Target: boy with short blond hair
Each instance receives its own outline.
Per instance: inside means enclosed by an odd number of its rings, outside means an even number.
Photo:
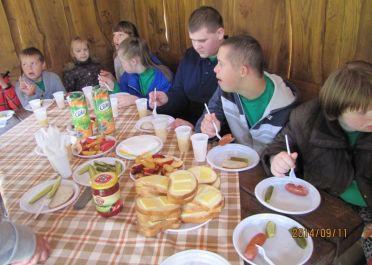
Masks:
[[[23,107],[27,106],[29,101],[35,99],[53,99],[53,93],[59,91],[65,91],[64,87],[58,75],[54,73],[45,70],[46,66],[44,57],[40,50],[34,47],[30,47],[25,49],[21,52],[19,56],[21,64],[21,68],[23,73],[19,80],[16,84],[16,92],[19,99]]]

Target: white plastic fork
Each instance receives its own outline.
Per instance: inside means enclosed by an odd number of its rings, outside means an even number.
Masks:
[[[215,123],[216,122],[212,122],[214,128],[216,133],[217,138],[218,138],[220,141],[222,137],[220,135],[218,131],[218,129]],[[208,114],[211,114],[208,107],[206,103],[204,103],[206,110]]]
[[[154,93],[155,100],[154,103],[154,107],[152,113],[153,115],[157,115],[157,109],[156,111],[157,107],[157,93],[156,95],[157,91],[156,87],[155,86]]]
[[[275,265],[266,254],[265,250],[264,249],[264,248],[259,245],[256,244],[257,249],[259,254],[264,258],[267,263],[271,265]]]
[[[287,134],[285,134],[285,138],[287,151],[288,155],[292,154],[290,152],[288,137]],[[295,171],[294,173],[294,168],[291,168],[289,173],[289,177],[292,178],[296,178]]]

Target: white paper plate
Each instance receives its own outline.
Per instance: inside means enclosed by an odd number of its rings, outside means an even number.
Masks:
[[[4,110],[6,111],[1,111],[0,114],[0,121],[6,121],[10,119],[14,114],[15,112],[12,110]]]
[[[215,253],[208,251],[204,250],[190,249],[192,250],[187,250],[180,252],[177,253],[165,259],[160,265],[230,265],[230,264],[226,259],[219,255]]]
[[[41,100],[41,106],[47,108],[51,105],[53,104],[54,100],[52,99],[45,99]],[[33,112],[31,111],[33,111],[30,105],[28,103],[24,108],[25,110]]]
[[[110,164],[115,164],[116,160],[117,161],[122,165],[122,170],[120,173],[119,178],[125,171],[126,167],[124,162],[119,159],[111,157],[102,157],[104,158],[99,158],[91,160],[88,161],[78,166],[74,171],[72,177],[74,180],[74,181],[83,186],[91,186],[90,181],[90,176],[88,172],[84,173],[81,175],[78,174],[79,170],[86,166],[87,165],[92,164],[93,166],[94,161],[98,161],[103,162]]]
[[[244,257],[244,252],[247,245],[254,235],[261,232],[265,234],[265,228],[268,221],[273,221],[276,225],[276,235],[272,238],[268,238],[262,247],[264,248],[268,257],[272,260],[275,265],[292,265],[303,264],[311,257],[313,250],[313,241],[311,237],[306,238],[307,246],[305,249],[300,248],[296,243],[291,234],[288,230],[295,226],[301,229],[305,229],[302,225],[294,220],[282,215],[265,213],[267,214],[258,214],[247,217],[238,224],[234,230],[233,235],[233,242],[235,249],[241,258],[250,264],[254,264]],[[256,265],[267,264],[259,254],[258,254],[253,261]]]
[[[23,195],[20,200],[20,206],[23,211],[30,213],[37,213],[41,205],[46,198],[46,196],[45,196],[33,204],[28,203],[33,197],[35,195],[49,185],[54,183],[56,181],[54,180],[47,180],[33,187],[25,193]],[[64,204],[57,207],[50,209],[46,204],[44,207],[41,212],[41,213],[45,213],[54,212],[66,207],[67,206],[73,203],[77,198],[79,194],[79,186],[74,182],[70,180],[66,180],[62,179],[61,184],[62,185],[66,186],[70,186],[72,187],[74,191],[74,195],[65,203]]]
[[[303,214],[308,213],[315,210],[319,206],[321,199],[319,192],[314,186],[304,180],[298,178],[280,177],[270,177],[272,178],[267,178],[258,183],[255,188],[255,195],[259,202],[265,206],[275,211],[288,214]],[[286,183],[293,183],[297,185],[299,184],[307,188],[309,191],[308,195],[304,196],[299,196],[289,192],[285,188]],[[270,203],[265,202],[265,194],[267,189],[270,185],[274,187]]]
[[[179,233],[186,232],[198,229],[203,226],[209,223],[212,219],[210,219],[202,223],[197,224],[187,223],[182,224],[179,228],[175,229],[169,229],[165,230],[165,232],[170,233]]]
[[[156,117],[159,118],[157,117],[167,118],[168,120],[168,124],[172,123],[175,119],[172,117],[168,115],[160,114],[155,115],[157,116],[153,115],[146,116],[138,120],[135,125],[135,128],[140,131],[149,133],[153,133],[154,132],[154,128],[153,130],[151,121]],[[144,123],[148,123],[151,124],[151,128],[147,129],[143,128],[141,128]]]
[[[217,146],[211,149],[207,154],[206,158],[209,165],[215,168],[223,171],[234,172],[238,172],[242,171],[247,170],[256,166],[259,162],[259,156],[257,152],[253,149],[247,146],[239,144],[228,144],[223,146]],[[243,168],[233,169],[223,168],[222,165],[223,161],[233,156],[236,157],[242,157],[247,158],[249,162],[248,166]]]
[[[135,136],[127,139],[119,143],[116,148],[116,154],[121,157],[129,160],[133,160],[138,156],[147,153],[155,154],[161,150],[163,146],[161,139],[153,135],[143,135],[139,136]],[[126,148],[133,149],[135,145],[139,147],[141,151],[140,155],[139,153],[133,154],[129,152],[127,152],[128,154],[119,151],[123,151],[128,149]]]
[[[110,140],[114,140],[115,142],[115,143],[111,148],[104,152],[94,155],[89,156],[78,154],[73,154],[76,156],[82,158],[87,158],[89,159],[101,157],[110,152],[111,152],[117,143],[117,141],[115,137],[107,135],[106,137],[105,135],[105,139]],[[92,137],[88,137],[94,139],[98,136],[90,136]]]

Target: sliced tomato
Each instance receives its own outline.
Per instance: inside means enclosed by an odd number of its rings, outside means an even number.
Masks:
[[[103,141],[100,146],[100,150],[104,152],[108,150],[112,147],[114,146],[115,142],[111,140],[106,140],[108,141]]]
[[[84,143],[86,144],[90,144],[96,141],[96,139],[90,138],[89,137],[85,139]]]
[[[285,187],[287,191],[296,195],[302,196],[306,196],[308,193],[309,192],[307,188],[301,185],[297,185],[292,183],[287,183],[285,186]]]

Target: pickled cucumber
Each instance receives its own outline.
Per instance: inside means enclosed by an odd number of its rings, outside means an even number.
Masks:
[[[265,193],[265,197],[264,198],[265,202],[269,203],[271,200],[272,195],[274,188],[275,187],[270,185],[267,189]]]
[[[51,190],[49,192],[48,191],[47,198],[51,199],[54,195],[58,189],[61,183],[61,176],[58,176],[53,185]]]
[[[29,202],[29,204],[33,204],[34,203],[40,199],[44,196],[50,191],[51,191],[51,190],[53,186],[53,184],[51,184],[47,186],[33,197]]]
[[[276,234],[276,224],[274,222],[270,221],[268,221],[266,225],[266,227],[265,231],[268,238],[271,238],[275,236]]]
[[[238,161],[246,163],[249,163],[249,160],[247,158],[237,157],[230,157],[230,160],[234,161]]]
[[[89,171],[89,167],[90,165],[89,164],[85,166],[78,171],[78,174],[81,175]]]
[[[122,164],[120,163],[121,162],[115,161],[115,174],[118,178],[122,170]]]
[[[307,241],[305,237],[299,237],[301,236],[296,237],[292,236],[298,234],[294,231],[297,231],[301,229],[302,228],[293,227],[288,230],[290,232],[291,236],[295,241],[298,246],[303,249],[305,249],[307,246]]]

